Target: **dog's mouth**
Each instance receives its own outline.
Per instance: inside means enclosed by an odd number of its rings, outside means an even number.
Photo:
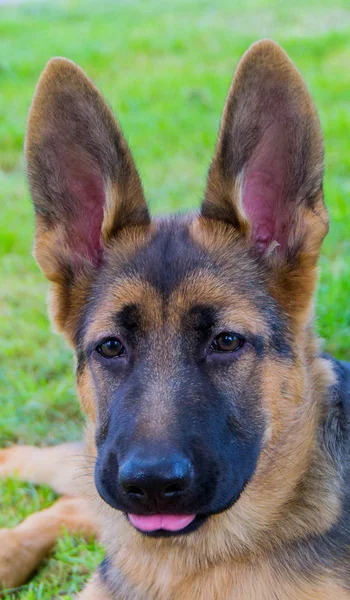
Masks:
[[[128,512],[127,517],[132,526],[140,532],[148,536],[155,537],[167,537],[177,535],[184,535],[196,530],[206,519],[206,516],[191,514],[190,515],[170,514],[138,515],[129,513]]]
[[[196,515],[157,514],[151,515],[138,515],[129,513],[128,516],[130,523],[136,528],[143,532],[150,533],[158,530],[162,530],[176,532],[186,528],[195,519]]]
[[[130,524],[139,532],[149,537],[168,537],[184,535],[194,532],[199,528],[213,515],[222,513],[229,509],[234,504],[238,501],[248,482],[245,482],[240,492],[233,497],[225,506],[216,511],[199,514],[167,514],[157,513],[150,515],[139,515],[132,513],[124,513]]]

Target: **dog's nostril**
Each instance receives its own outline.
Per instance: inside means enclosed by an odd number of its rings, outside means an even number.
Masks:
[[[125,490],[127,494],[139,497],[140,498],[145,497],[146,495],[146,494],[142,488],[132,485],[128,485]]]
[[[179,492],[182,492],[186,486],[183,482],[179,482],[166,486],[163,491],[163,496],[168,497],[170,497],[174,495]]]

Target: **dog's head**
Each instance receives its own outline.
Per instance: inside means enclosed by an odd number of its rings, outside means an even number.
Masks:
[[[186,534],[223,511],[239,516],[242,540],[243,523],[260,522],[270,500],[277,496],[283,504],[292,493],[279,474],[280,468],[295,484],[303,468],[295,467],[294,452],[298,445],[298,465],[306,458],[305,439],[312,439],[310,423],[315,411],[309,399],[310,359],[315,350],[309,326],[319,250],[329,224],[322,195],[323,145],[318,118],[303,80],[281,48],[269,40],[252,45],[240,62],[230,88],[200,214],[188,217],[177,216],[151,221],[139,177],[123,135],[99,92],[78,67],[63,58],[50,61],[40,79],[29,115],[26,150],[29,183],[36,213],[35,257],[52,286],[51,308],[53,320],[76,350],[77,380],[82,406],[94,428],[97,453],[95,480],[98,491],[107,504],[125,513],[135,528],[152,535]]]

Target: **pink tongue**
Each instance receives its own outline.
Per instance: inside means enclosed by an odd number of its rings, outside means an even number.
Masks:
[[[158,514],[150,516],[127,514],[132,525],[138,529],[145,532],[152,532],[161,529],[169,531],[178,531],[185,528],[188,525],[194,520],[196,515],[178,515]]]

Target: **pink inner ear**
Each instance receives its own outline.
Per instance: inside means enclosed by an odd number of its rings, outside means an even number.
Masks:
[[[101,241],[101,231],[104,214],[104,209],[106,198],[104,182],[102,176],[90,162],[82,160],[78,162],[74,158],[67,169],[68,176],[67,181],[68,189],[75,202],[71,212],[70,222],[67,228],[67,238],[68,246],[77,257],[71,257],[76,260],[79,256],[84,258],[96,265],[100,262],[102,250]]]
[[[252,235],[255,247],[260,253],[264,253],[272,242],[277,242],[281,251],[286,249],[288,240],[289,208],[284,195],[287,185],[288,170],[286,144],[281,131],[277,130],[277,126],[270,126],[256,148],[244,174],[242,194],[242,202],[244,211],[252,225]]]

